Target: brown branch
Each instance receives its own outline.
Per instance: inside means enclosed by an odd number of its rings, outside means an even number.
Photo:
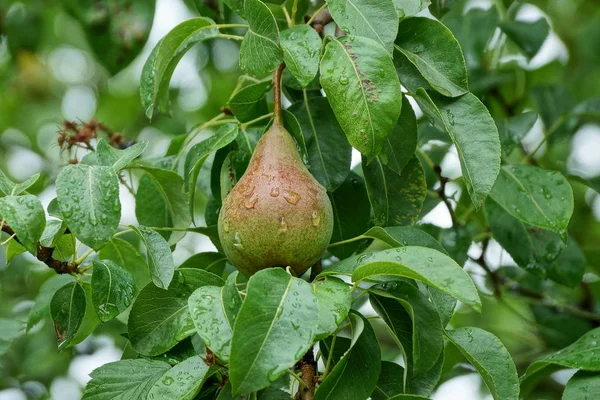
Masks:
[[[36,256],[38,260],[43,262],[49,267],[59,274],[78,274],[82,273],[78,264],[61,261],[52,257],[54,249],[53,247],[44,247],[38,241],[37,246],[37,254]],[[8,224],[4,224],[2,227],[2,231],[10,235],[15,235],[14,240],[21,244],[23,244],[16,235],[13,229]]]
[[[446,186],[449,181],[447,177],[442,176],[441,172],[442,172],[441,168],[438,164],[434,166],[434,171],[437,175],[440,183],[440,187],[437,190],[438,195],[442,201],[446,206],[450,214],[453,226],[458,226],[458,221],[451,203],[448,198],[445,192]]]
[[[480,256],[476,259],[471,259],[475,262],[481,266],[489,276],[491,280],[493,285],[493,289],[495,297],[500,298],[502,294],[501,289],[503,279],[494,271],[490,268],[485,259],[485,255],[487,251],[490,239],[489,237],[482,240],[482,251]]]
[[[315,388],[314,385],[315,377],[317,369],[317,364],[314,358],[313,348],[311,347],[309,350],[298,363],[298,367],[302,374],[302,379],[304,386],[299,389],[296,395],[296,400],[312,400],[314,397]]]
[[[273,77],[274,108],[273,110],[274,120],[274,124],[282,124],[282,119],[281,96],[281,80],[282,72],[285,66],[285,63],[281,63],[274,72]]]

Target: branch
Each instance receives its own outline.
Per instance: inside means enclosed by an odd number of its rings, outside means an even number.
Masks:
[[[494,288],[494,297],[500,298],[502,294],[501,291],[501,287],[503,279],[494,271],[490,268],[485,259],[485,254],[486,254],[490,239],[490,237],[485,237],[482,242],[482,252],[479,258],[475,259],[471,258],[471,260],[475,262],[481,266],[490,277]]]
[[[296,399],[301,400],[313,400],[315,390],[314,385],[315,376],[317,368],[317,364],[314,358],[313,348],[311,347],[309,350],[298,363],[298,366],[301,371],[302,375],[302,379],[304,386],[299,389],[296,395]]]
[[[38,260],[43,262],[49,267],[59,274],[78,274],[82,273],[77,263],[71,263],[58,260],[52,257],[54,249],[53,247],[44,247],[38,241],[37,246],[37,254],[36,256]],[[15,235],[14,230],[7,224],[3,224],[1,230],[9,235]],[[18,237],[14,236],[14,240],[21,244],[22,244]]]
[[[441,172],[442,172],[440,165],[435,165],[433,169],[437,175],[440,182],[440,186],[437,190],[438,195],[442,201],[447,207],[450,214],[453,226],[458,226],[458,221],[455,214],[454,210],[445,192],[446,186],[449,181],[447,177],[442,176]]]

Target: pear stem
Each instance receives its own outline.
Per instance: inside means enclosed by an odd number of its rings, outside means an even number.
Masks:
[[[274,72],[273,77],[274,102],[273,117],[274,115],[274,124],[282,125],[282,119],[281,96],[281,80],[282,72],[285,66],[285,63],[281,63]]]

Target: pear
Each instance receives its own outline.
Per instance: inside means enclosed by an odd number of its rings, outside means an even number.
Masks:
[[[259,140],[246,171],[224,200],[219,216],[218,229],[223,250],[233,265],[248,277],[262,269],[276,266],[291,267],[294,273],[299,276],[319,260],[329,243],[333,228],[333,215],[331,203],[323,186],[317,182],[304,165],[298,152],[294,140],[282,125],[277,120]]]

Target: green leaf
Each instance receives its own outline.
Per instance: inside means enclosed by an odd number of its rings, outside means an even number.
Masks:
[[[169,100],[168,93],[171,77],[178,63],[185,53],[194,45],[207,39],[216,37],[220,32],[213,21],[207,18],[198,17],[183,22],[171,30],[155,47],[143,67],[140,83],[140,95],[142,104],[148,118],[152,118],[155,110],[165,114],[169,113]]]
[[[53,321],[58,344],[58,349],[62,350],[69,344],[74,337],[82,323],[86,309],[86,300],[85,293],[81,285],[76,282],[71,282],[58,289],[54,294],[50,303],[50,310]]]
[[[368,228],[370,220],[371,209],[365,183],[363,178],[354,172],[350,172],[346,181],[333,192],[330,196],[334,217],[334,227],[331,242],[333,243],[347,240],[358,236]],[[330,248],[329,251],[341,259],[345,258],[353,254],[361,244],[360,242],[347,242]]]
[[[321,39],[316,31],[311,27],[304,24],[293,26],[281,32],[280,43],[283,53],[283,58],[287,68],[303,88],[307,86],[314,80],[318,72],[319,61],[321,46]]]
[[[394,39],[395,39],[398,32],[398,15],[395,11],[393,0],[327,0],[328,8],[333,18],[339,27],[345,32],[349,34],[369,38],[376,41],[390,53],[392,53]]]
[[[162,361],[140,358],[138,359],[124,360],[108,363],[94,370],[90,375],[92,379],[86,385],[82,400],[146,400],[148,393],[156,381],[167,371],[172,367],[169,364]]]
[[[147,284],[151,280],[147,263],[142,256],[137,248],[133,246],[128,242],[118,237],[114,238],[103,247],[98,254],[100,259],[108,259],[130,272],[135,279],[135,284],[136,292]]]
[[[44,230],[39,240],[40,244],[45,247],[55,247],[57,243],[64,234],[66,229],[66,225],[64,221],[49,219],[46,223]]]
[[[6,176],[3,171],[0,170],[0,197],[11,195],[16,196],[27,190],[31,186],[36,183],[40,176],[40,174],[38,173],[28,178],[24,181],[20,183],[15,183]]]
[[[475,207],[479,208],[492,188],[500,170],[500,143],[497,129],[488,111],[474,94],[468,93],[456,99],[451,99],[428,93],[422,89],[418,89],[415,99],[425,114],[429,116],[434,124],[448,133],[457,150],[466,187],[468,192]]]
[[[188,268],[196,268],[205,270],[213,273],[220,276],[222,275],[225,268],[226,263],[227,259],[225,255],[219,253],[213,252],[201,252],[203,253],[198,253],[185,260],[180,266],[179,268],[185,269]]]
[[[206,380],[211,375],[210,368],[200,356],[193,356],[179,363],[164,373],[154,384],[150,389],[148,393],[148,398],[155,400],[193,400]]]
[[[417,228],[409,226],[398,226],[386,227],[384,228],[376,226],[371,228],[361,236],[367,238],[377,239],[384,242],[393,248],[405,246],[418,246],[431,248],[447,255],[448,254],[442,245],[429,234]]]
[[[300,155],[305,166],[310,169],[309,161],[308,156],[308,152],[305,139],[302,128],[296,117],[293,113],[288,110],[282,110],[282,116],[284,127],[288,130],[289,134],[293,137],[296,143],[296,147]]]
[[[127,309],[132,302],[135,292],[135,282],[133,277],[129,272],[110,260],[93,261],[93,271],[91,283],[92,287],[92,300],[98,316],[103,323],[115,317]]]
[[[266,93],[270,90],[272,85],[271,81],[265,81],[249,85],[244,87],[234,94],[229,101],[229,105],[236,118],[241,122],[247,122],[259,117],[268,113],[268,110],[266,98]],[[235,124],[229,124],[230,126]]]
[[[531,59],[537,54],[548,35],[550,31],[550,27],[545,18],[541,18],[533,22],[515,21],[504,22],[499,25],[503,32],[521,48],[526,56]]]
[[[0,357],[4,355],[7,352],[14,341],[23,335],[24,331],[22,322],[12,319],[0,318]]]
[[[193,291],[199,287],[209,285],[218,285],[223,282],[219,277],[202,270],[186,270],[177,272],[177,279],[173,280],[168,290],[161,289],[150,283],[142,289],[134,302],[129,316],[128,327],[129,338],[133,347],[138,353],[148,356],[154,356],[165,352],[175,346],[178,342],[191,335],[196,331],[188,309],[188,298]]]
[[[112,167],[117,172],[125,167],[143,153],[149,143],[146,141],[142,141],[131,146],[123,150],[117,149],[110,145],[105,138],[101,138],[97,143],[96,154],[99,165]]]
[[[410,161],[414,154],[417,146],[418,131],[416,117],[411,105],[407,98],[403,96],[401,114],[397,123],[387,138],[385,142],[379,157],[382,163],[395,173],[401,175],[404,168]]]
[[[418,159],[414,156],[405,167],[400,175],[385,166],[379,156],[368,165],[364,156],[362,166],[366,181],[369,198],[373,211],[375,224],[380,226],[401,225],[413,225],[420,215],[427,192],[427,187],[423,169]]]
[[[381,371],[374,391],[370,396],[372,400],[385,400],[391,398],[395,395],[400,394],[404,392],[404,384],[403,380],[404,374],[404,368],[396,363],[387,361],[381,361]]]
[[[38,242],[42,235],[45,227],[46,222],[44,209],[36,196],[30,195],[16,196],[10,195],[0,199],[0,218],[4,218],[5,222],[12,228],[21,244],[33,255],[37,255]]]
[[[566,240],[566,231],[573,209],[573,196],[572,189],[563,175],[556,171],[552,171],[529,165],[509,165],[502,168],[497,180],[491,191],[490,195],[502,208],[515,217],[531,225],[557,232]]]
[[[410,375],[419,375],[433,368],[443,350],[443,330],[439,315],[433,303],[429,301],[428,297],[412,284],[400,281],[401,282],[388,282],[380,284],[371,289],[370,301],[376,311],[381,315],[396,336],[399,330],[407,329],[405,326],[399,326],[395,323],[395,319],[391,316],[397,308],[397,303],[400,303],[407,313],[412,321],[412,336],[409,343],[403,343],[400,339],[397,344],[402,347],[407,354]]]
[[[253,76],[260,76],[265,75],[273,71],[283,60],[283,52],[279,45],[279,30],[275,19],[272,13],[264,3],[258,0],[245,0],[244,9],[249,28],[241,44],[239,64],[242,70]]]
[[[10,240],[6,246],[6,262],[7,264],[11,262],[14,258],[21,254],[25,253],[28,250],[20,244],[15,240]]]
[[[513,116],[508,118],[495,120],[498,130],[500,138],[502,150],[505,156],[509,156],[515,148],[520,145],[521,141],[532,128],[538,118],[538,114],[532,111]]]
[[[472,8],[463,15],[464,4],[456,7],[451,12],[444,16],[442,21],[452,32],[460,44],[465,57],[466,63],[469,69],[477,69],[481,66],[486,49],[496,30],[500,18],[497,7],[489,7],[488,9],[478,8]],[[438,5],[447,5],[448,0],[434,0],[434,4],[439,3]],[[433,13],[439,18],[441,15]]]
[[[317,299],[308,283],[298,278],[292,277],[281,268],[261,270],[250,278],[247,288],[247,295],[236,319],[231,346],[230,367],[230,378],[234,394],[249,393],[268,386],[306,353],[310,346],[317,328],[318,318]]]
[[[462,95],[468,92],[467,72],[465,61],[459,44],[449,29],[439,22],[430,18],[420,17],[415,17],[402,20],[399,27],[399,34],[395,41],[394,48],[403,54],[409,62],[413,64],[433,89],[445,96],[454,97]]]
[[[404,18],[413,16],[417,14],[421,11],[427,8],[431,2],[428,0],[393,0],[395,6],[398,14],[400,18]]]
[[[243,18],[245,16],[244,13],[244,0],[223,0],[223,4],[224,3],[233,11]]]
[[[351,155],[351,147],[345,137],[344,132],[335,118],[327,99],[320,97],[310,98],[306,97],[303,102],[294,103],[289,109],[297,119],[301,127],[307,149],[310,169],[315,178],[330,192],[336,190],[346,179],[350,171]]]
[[[188,206],[188,197],[184,192],[184,183],[182,177],[173,171],[163,169],[147,167],[142,167],[146,173],[142,178],[136,194],[136,207],[135,211],[138,222],[142,225],[158,227],[188,228],[192,221],[191,214],[191,210]],[[185,232],[175,231],[167,236],[169,244],[176,244],[185,234]]]
[[[579,371],[567,382],[562,399],[565,400],[585,400],[589,399],[600,398],[600,374],[596,373],[591,373],[583,371]]]
[[[84,281],[82,285],[85,296],[85,308],[82,322],[79,328],[70,342],[68,346],[69,347],[76,345],[84,341],[97,327],[101,322],[97,315],[92,299],[92,292],[91,283]]]
[[[29,313],[26,330],[28,331],[45,317],[50,316],[50,304],[53,297],[57,290],[64,286],[69,282],[73,281],[74,277],[67,275],[54,275],[44,282],[41,286],[35,298],[34,303]]]
[[[157,287],[165,289],[169,287],[174,274],[175,267],[170,247],[161,235],[152,229],[142,226],[135,227],[131,227],[140,237],[146,248],[147,260],[149,270],[152,281]]]
[[[351,275],[354,282],[381,276],[399,276],[419,280],[459,300],[477,310],[481,310],[481,304],[478,293],[473,282],[467,273],[452,259],[438,251],[422,247],[412,246],[404,247],[357,255],[341,261],[324,270],[320,275]]]
[[[235,124],[224,124],[216,131],[214,135],[203,141],[194,145],[189,151],[186,157],[184,168],[185,187],[189,195],[189,214],[194,215],[193,209],[195,202],[195,195],[196,183],[200,170],[206,159],[211,153],[223,148],[235,140],[239,133],[239,126]]]
[[[337,119],[347,136],[350,144],[371,160],[379,153],[388,135],[396,124],[401,111],[402,99],[399,83],[392,60],[384,48],[372,39],[358,36],[347,36],[333,39],[328,43],[320,65],[320,81]]]
[[[519,384],[517,371],[510,354],[499,339],[492,334],[476,327],[465,327],[446,332],[448,338],[461,352],[477,370],[486,384],[492,395],[495,400],[515,400],[519,399]]]
[[[119,198],[119,183],[116,173],[111,167],[101,166],[78,165],[67,165],[58,176],[56,182],[57,198],[61,213],[71,232],[84,244],[98,251],[110,240],[117,230],[121,215],[121,206]]]
[[[352,337],[349,348],[317,389],[314,400],[333,399],[361,400],[367,398],[375,390],[381,367],[381,355],[378,341],[370,324],[364,317],[353,310],[349,316],[351,327]],[[337,338],[336,342],[346,342],[341,338]],[[328,349],[328,353],[335,349]]]
[[[393,400],[432,400],[428,397],[418,395],[406,394],[399,394],[388,399]]]
[[[596,372],[600,371],[600,362],[599,357],[600,351],[600,328],[595,328],[584,335],[571,345],[529,365],[525,374],[520,378],[521,384],[521,395],[526,396],[537,384],[542,379],[549,374],[561,368],[573,368],[588,371],[592,371]]]
[[[317,299],[318,311],[318,326],[315,332],[315,340],[320,340],[325,338],[334,333],[343,320],[347,318],[352,302],[352,295],[350,287],[340,279],[333,277],[325,277],[325,279],[314,281],[311,285],[314,293]]]
[[[231,341],[233,333],[233,326],[241,305],[242,300],[236,287],[236,273],[229,276],[225,286],[221,287],[211,286],[203,286],[194,291],[188,300],[189,311],[197,332],[207,346],[223,361],[227,363],[230,357]]]

